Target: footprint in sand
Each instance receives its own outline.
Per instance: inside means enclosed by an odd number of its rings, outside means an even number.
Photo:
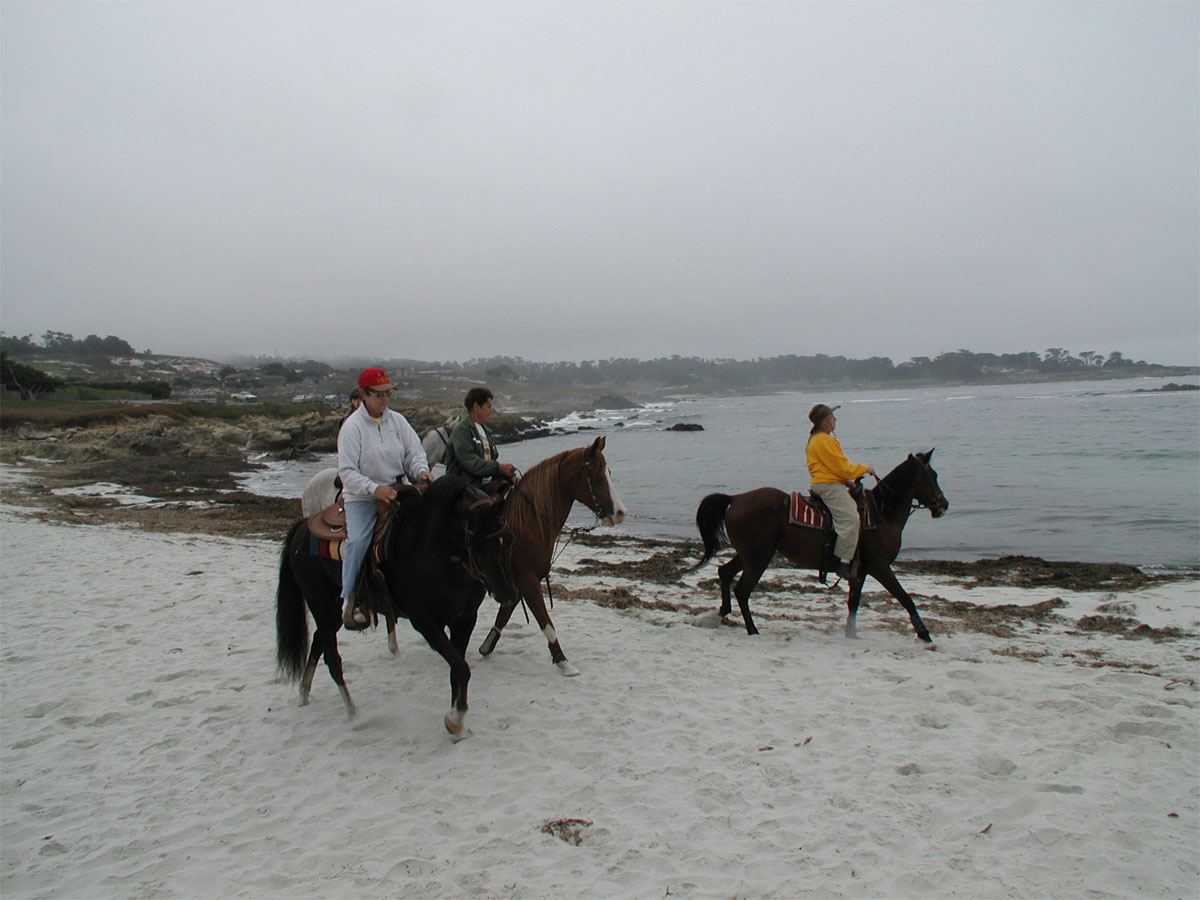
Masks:
[[[1009,759],[993,754],[986,754],[979,759],[979,767],[985,775],[996,776],[1006,776],[1010,775],[1018,769],[1017,765]]]

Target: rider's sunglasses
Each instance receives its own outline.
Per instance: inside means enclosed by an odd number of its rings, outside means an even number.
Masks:
[[[365,392],[369,395],[374,396],[390,397],[392,392],[391,389],[383,390],[378,390],[371,388],[364,388]]]

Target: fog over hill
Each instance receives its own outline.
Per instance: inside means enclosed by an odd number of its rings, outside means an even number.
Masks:
[[[824,355],[788,355],[744,360],[673,356],[648,360],[625,358],[545,363],[505,355],[459,362],[400,359],[341,358],[333,361],[257,356],[220,361],[186,356],[134,351],[127,342],[114,336],[77,339],[63,332],[47,332],[40,342],[0,334],[6,388],[28,396],[94,389],[118,390],[135,387],[158,399],[214,399],[235,394],[242,400],[340,400],[349,392],[363,366],[382,365],[401,392],[415,398],[451,400],[471,384],[485,383],[509,398],[553,391],[589,392],[636,392],[745,393],[820,385],[879,387],[934,383],[978,383],[1194,374],[1199,370],[1128,359],[1119,350],[1105,354],[1087,350],[1074,353],[1063,348],[1002,354],[957,350],[932,357],[915,357],[898,364],[883,356],[861,359]]]

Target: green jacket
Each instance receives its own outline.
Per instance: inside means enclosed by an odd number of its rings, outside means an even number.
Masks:
[[[484,428],[489,459],[484,458],[484,442],[474,421],[467,414],[455,427],[450,436],[449,448],[452,452],[446,462],[446,473],[452,475],[468,475],[478,480],[497,476],[499,472],[498,454],[492,433],[485,424]]]

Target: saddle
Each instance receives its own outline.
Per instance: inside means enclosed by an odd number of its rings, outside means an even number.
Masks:
[[[833,531],[832,517],[825,502],[816,494],[806,495],[792,491],[789,512],[789,525],[822,529]],[[876,527],[878,515],[873,495],[866,491],[851,489],[857,503],[863,530],[869,530]]]
[[[308,518],[307,525],[310,534],[319,539],[331,541],[341,541],[347,538],[343,495],[339,490],[334,503]],[[419,496],[421,490],[414,486],[398,483],[393,486],[397,493],[395,504],[377,500],[377,516],[372,545],[377,548],[379,540],[383,533],[383,527],[393,514],[396,508],[404,503],[409,498]],[[381,561],[381,551],[377,550],[372,555],[377,561]]]
[[[346,522],[341,492],[339,492],[334,503],[310,517],[307,521],[309,533],[319,539],[334,541],[344,540],[346,536]]]
[[[825,502],[815,493],[804,495],[798,492],[792,492],[789,510],[789,525],[809,528],[820,529],[823,534],[823,547],[821,561],[818,571],[818,581],[825,585],[828,572],[833,570],[833,552],[837,536],[833,526],[833,519]],[[873,495],[857,483],[849,489],[858,507],[862,531],[874,529],[877,523],[878,513]]]
[[[377,515],[370,548],[365,556],[354,591],[357,606],[362,607],[371,617],[380,614],[402,615],[401,607],[389,590],[379,567],[388,557],[386,548],[390,545],[390,532],[400,519],[397,513],[420,495],[421,489],[414,486],[398,483],[393,486],[397,493],[395,502],[377,501]],[[339,492],[335,503],[309,518],[306,523],[310,534],[310,549],[313,554],[332,560],[340,560],[342,556],[342,545],[347,537],[342,493]],[[367,628],[369,623],[364,623],[360,628]]]

